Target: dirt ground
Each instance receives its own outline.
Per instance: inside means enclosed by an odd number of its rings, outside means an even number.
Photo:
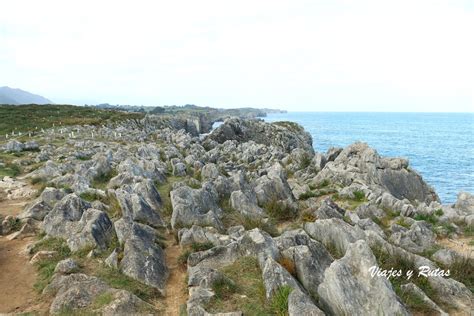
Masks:
[[[164,315],[168,316],[180,315],[180,309],[182,305],[186,303],[188,294],[187,292],[186,275],[186,269],[180,266],[178,262],[178,258],[181,253],[181,247],[174,242],[174,238],[171,234],[168,240],[173,239],[173,240],[165,249],[165,257],[170,273],[170,275],[166,287],[166,295],[164,305]]]
[[[453,239],[447,238],[439,240],[436,242],[444,247],[455,251],[467,257],[473,258],[474,260],[474,246],[469,245],[469,242],[473,239],[471,238],[466,237],[462,237],[455,240]]]
[[[48,308],[40,300],[39,294],[32,288],[36,280],[36,270],[34,266],[29,263],[29,258],[21,253],[30,242],[34,241],[33,237],[20,240],[8,240],[5,235],[0,237],[0,313],[13,313],[33,311],[41,312]],[[16,215],[22,211],[25,205],[30,202],[27,200],[10,200],[0,202],[0,214],[2,218],[8,215]]]

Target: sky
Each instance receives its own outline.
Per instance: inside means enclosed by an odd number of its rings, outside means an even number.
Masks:
[[[292,0],[188,1],[82,1],[2,1],[0,13],[0,84],[37,93],[58,103],[83,104],[111,103],[154,106],[191,104],[224,108],[245,106],[279,108],[294,111],[369,111],[474,112],[474,1],[401,0],[315,1]]]

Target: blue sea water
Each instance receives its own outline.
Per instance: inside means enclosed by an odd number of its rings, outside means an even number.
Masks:
[[[278,114],[270,114],[264,119],[269,122],[286,120],[298,123],[311,133],[315,150],[323,153],[329,148],[335,146],[343,147],[358,141],[366,142],[384,156],[408,158],[411,166],[421,174],[424,180],[434,187],[443,203],[455,203],[458,191],[465,191],[474,193],[474,113],[371,113],[359,112],[355,113],[327,112],[290,112]]]

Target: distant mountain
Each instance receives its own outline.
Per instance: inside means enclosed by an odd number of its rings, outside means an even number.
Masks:
[[[39,95],[36,95],[26,91],[20,89],[16,89],[5,86],[0,88],[0,104],[16,104],[14,105],[22,104],[52,104],[53,102]]]

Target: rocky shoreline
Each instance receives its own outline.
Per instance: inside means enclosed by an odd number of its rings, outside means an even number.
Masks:
[[[469,315],[473,309],[473,260],[474,196],[462,191],[454,205],[442,205],[436,193],[404,159],[382,157],[365,143],[356,143],[344,148],[330,148],[327,153],[314,152],[311,135],[295,122],[266,123],[260,120],[232,117],[211,132],[213,120],[206,116],[170,117],[148,115],[144,118],[100,126],[70,126],[46,130],[26,142],[10,140],[3,146],[4,155],[16,155],[14,163],[21,166],[26,173],[15,179],[6,176],[0,183],[0,200],[34,199],[19,215],[3,217],[0,233],[10,240],[38,236],[25,250],[39,270],[41,285],[35,285],[44,297],[50,297],[46,313],[55,314],[78,312],[105,314],[166,314],[171,311],[165,303],[171,273],[188,274],[183,286],[188,295],[180,313],[191,315],[371,315],[452,314]],[[369,275],[372,266],[388,269],[417,270],[421,267],[451,271],[449,276],[414,277],[410,280]],[[179,246],[181,270],[173,272],[164,255],[174,242]],[[467,241],[463,252],[446,246],[445,239]]]

